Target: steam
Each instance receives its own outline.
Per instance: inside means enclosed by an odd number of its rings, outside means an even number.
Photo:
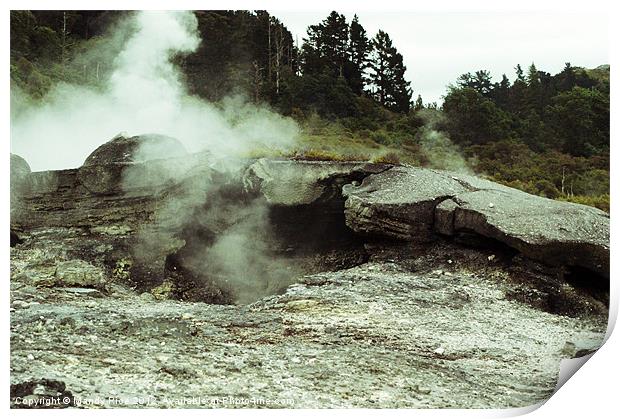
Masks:
[[[268,207],[263,199],[258,198],[247,204],[225,203],[221,205],[211,206],[204,218],[213,221],[223,219],[227,225],[215,237],[213,243],[202,250],[192,252],[184,263],[186,268],[195,273],[208,272],[210,279],[226,290],[231,290],[237,303],[247,303],[255,301],[261,297],[272,294],[292,283],[300,271],[285,259],[273,256],[271,250],[278,242],[272,234],[268,217]],[[238,219],[233,223],[227,223],[231,213]]]
[[[465,174],[469,174],[473,175],[474,173],[458,146],[454,144],[448,136],[443,132],[437,129],[438,125],[442,122],[443,115],[439,112],[432,109],[424,109],[419,111],[418,115],[424,120],[425,124],[419,130],[416,135],[421,150],[429,162],[430,167],[437,169],[447,170]]]
[[[176,58],[196,51],[200,42],[197,32],[197,20],[192,12],[138,12],[130,19],[117,25],[113,34],[99,48],[101,55],[89,50],[89,58],[112,62],[114,68],[102,89],[65,83],[57,86],[39,103],[29,100],[17,89],[12,90],[11,151],[24,157],[34,170],[62,169],[80,166],[92,151],[121,132],[126,136],[154,133],[178,139],[189,153],[204,153],[168,160],[158,160],[146,171],[138,165],[123,172],[123,186],[126,191],[172,180],[180,185],[158,207],[152,224],[144,227],[133,250],[136,259],[154,260],[181,248],[185,252],[183,266],[196,278],[225,285],[232,290],[239,301],[250,301],[268,293],[270,284],[281,283],[291,270],[286,263],[270,254],[270,227],[265,203],[258,199],[230,204],[223,198],[222,185],[240,184],[243,166],[237,158],[257,148],[285,150],[294,144],[299,130],[294,121],[263,108],[248,103],[236,95],[214,105],[189,95],[180,73],[174,63]],[[137,160],[148,160],[152,150],[146,144],[134,154]],[[188,229],[196,232],[209,230],[211,240],[197,240]],[[215,183],[213,167],[218,160],[220,178]]]
[[[270,111],[244,102],[240,97],[230,98],[216,105],[188,95],[183,79],[174,63],[174,58],[196,51],[200,42],[197,32],[197,20],[192,12],[168,12],[144,11],[136,13],[127,21],[119,23],[111,34],[97,49],[101,54],[89,50],[89,59],[113,63],[113,71],[102,88],[63,83],[58,85],[39,103],[29,100],[17,89],[12,89],[11,140],[12,152],[26,158],[34,171],[79,167],[93,150],[122,131],[130,135],[156,133],[170,136],[180,140],[189,152],[207,150],[214,155],[224,157],[242,154],[261,145],[270,148],[287,149],[295,140],[298,134],[298,127],[293,121]]]

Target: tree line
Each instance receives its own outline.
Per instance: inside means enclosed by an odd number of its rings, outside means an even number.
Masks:
[[[557,150],[576,156],[591,156],[608,152],[610,131],[609,116],[610,109],[609,80],[609,68],[604,66],[590,71],[574,67],[568,62],[562,71],[555,75],[539,70],[533,62],[525,73],[520,65],[515,66],[515,79],[511,82],[504,73],[500,82],[493,83],[490,72],[483,70],[461,75],[455,85],[450,86],[442,107],[448,121],[444,127],[456,143],[464,145],[482,144],[507,139],[516,139],[526,144],[534,151]]]
[[[356,16],[348,23],[344,15],[333,11],[322,21],[309,27],[300,47],[282,21],[265,11],[196,11],[199,35],[203,41],[196,52],[178,60],[192,93],[215,102],[232,92],[243,93],[256,102],[267,102],[285,114],[290,114],[295,110],[305,112],[317,112],[326,117],[354,117],[360,115],[360,97],[365,98],[394,112],[405,113],[410,110],[412,90],[405,76],[406,69],[401,55],[386,32],[380,31],[371,39]],[[11,61],[14,65],[13,78],[37,95],[42,95],[54,81],[92,82],[103,79],[110,63],[85,64],[71,61],[72,56],[79,60],[79,53],[96,43],[112,20],[130,12],[86,11],[11,11]],[[31,79],[23,81],[24,72]],[[45,70],[52,64],[54,71]]]
[[[406,78],[404,60],[386,31],[369,35],[356,15],[349,23],[344,15],[333,12],[309,28],[301,40],[296,39],[283,22],[266,11],[195,11],[201,43],[196,53],[176,58],[191,93],[211,101],[218,101],[231,94],[240,93],[252,101],[266,105],[299,121],[307,137],[318,143],[351,148],[349,142],[368,145],[370,152],[380,148],[388,150],[404,162],[430,166],[428,132],[435,131],[450,139],[457,149],[451,151],[463,156],[474,170],[495,180],[539,195],[581,202],[609,209],[609,65],[587,70],[567,63],[561,72],[553,75],[531,64],[524,69],[518,64],[511,79],[505,74],[498,81],[485,69],[463,74],[448,87],[442,105],[425,104],[420,96],[412,104],[412,88]],[[104,87],[114,63],[88,51],[104,48],[110,57],[122,47],[122,42],[106,43],[106,31],[131,11],[11,11],[11,87],[17,87],[34,98],[41,97],[58,81]]]

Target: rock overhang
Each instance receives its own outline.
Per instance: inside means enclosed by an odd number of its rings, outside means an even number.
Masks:
[[[451,237],[460,231],[474,233],[503,243],[533,259],[554,265],[579,266],[609,279],[609,215],[599,209],[578,204],[556,201],[533,195],[486,180],[471,176],[442,171],[410,167],[398,167],[367,177],[360,186],[348,186],[343,189],[346,198],[346,223],[354,230],[366,235],[377,235],[401,240],[418,241],[429,240],[436,233]]]

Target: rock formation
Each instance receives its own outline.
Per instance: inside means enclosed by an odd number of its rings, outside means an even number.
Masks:
[[[360,186],[347,185],[345,189],[347,225],[357,232],[372,235],[380,235],[403,240],[422,240],[433,237],[437,233],[453,237],[460,232],[467,232],[504,243],[530,258],[553,266],[576,267],[584,268],[609,279],[609,214],[595,208],[577,204],[556,201],[536,196],[486,180],[466,175],[411,167],[396,167],[382,173],[368,176]]]
[[[386,164],[261,159],[218,163],[208,153],[188,154],[172,138],[152,136],[118,137],[96,150],[79,169],[31,173],[25,160],[11,155],[11,195],[12,401],[16,408],[18,398],[40,399],[35,390],[50,387],[44,394],[70,393],[70,406],[78,406],[84,397],[102,396],[97,406],[111,406],[111,390],[121,399],[115,406],[137,406],[132,394],[150,398],[152,407],[172,407],[170,398],[187,396],[188,391],[213,398],[224,392],[238,398],[250,396],[293,401],[295,407],[521,407],[547,398],[554,387],[560,359],[588,354],[601,344],[607,323],[609,267],[609,215],[593,208],[536,197],[477,177],[435,170]]]

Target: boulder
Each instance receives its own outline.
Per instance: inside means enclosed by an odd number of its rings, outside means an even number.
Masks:
[[[56,284],[62,285],[66,287],[95,288],[101,288],[104,284],[105,274],[103,270],[85,261],[76,259],[74,260],[62,261],[57,263],[54,275]]]
[[[582,205],[552,200],[536,196],[477,177],[442,171],[410,167],[395,167],[389,170],[367,177],[360,186],[346,185],[342,190],[346,197],[345,212],[347,225],[358,233],[410,241],[424,241],[432,239],[435,233],[451,236],[461,232],[472,233],[501,242],[515,249],[532,259],[554,266],[580,267],[609,278],[609,215],[598,209]]]
[[[164,135],[154,134],[147,134],[130,137],[126,137],[122,135],[118,135],[111,140],[100,146],[88,156],[82,166],[105,165],[113,163],[130,163],[141,162],[158,159],[181,157],[188,154],[182,144],[178,140]]]
[[[23,158],[18,155],[10,153],[10,165],[11,187],[12,190],[14,185],[20,185],[26,182],[31,172],[31,169],[28,163]]]
[[[575,266],[587,269],[605,277],[609,277],[609,215],[593,207],[547,199],[515,190],[508,192],[500,190],[479,190],[460,194],[452,199],[457,205],[445,204],[442,209],[448,224],[452,224],[454,232],[467,231],[500,241],[517,250],[530,258],[550,265]]]
[[[27,162],[20,156],[10,153],[10,199],[11,217],[16,217],[21,208],[21,199],[24,194],[29,193],[31,169]]]
[[[94,152],[89,155],[78,172],[78,178],[81,184],[92,193],[102,194],[115,193],[128,188],[147,186],[156,182],[161,177],[170,177],[167,173],[168,168],[175,168],[179,165],[170,164],[166,159],[185,158],[188,154],[180,142],[170,137],[154,134],[130,137],[118,136],[97,148]],[[128,173],[131,179],[126,181]],[[151,164],[146,163],[155,161]]]

